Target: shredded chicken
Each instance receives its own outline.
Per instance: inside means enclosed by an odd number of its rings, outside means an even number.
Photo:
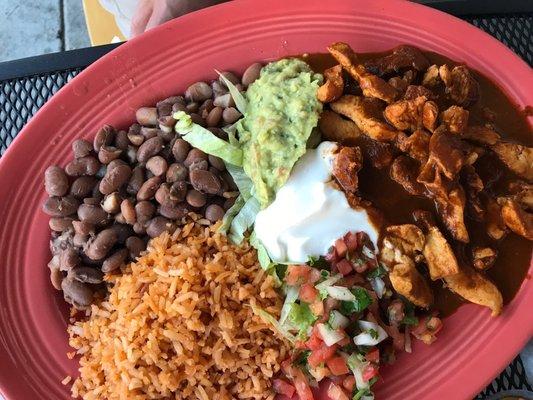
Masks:
[[[409,136],[402,132],[399,133],[396,140],[396,145],[400,150],[419,162],[424,163],[427,161],[429,154],[429,143],[431,135],[427,132],[421,129],[414,132]]]
[[[519,176],[531,182],[533,181],[533,148],[514,143],[504,142],[499,142],[491,146],[492,149],[498,157],[508,168]]]
[[[365,67],[370,71],[380,76],[395,72],[397,73],[402,70],[407,68],[416,70],[417,71],[425,71],[429,66],[429,62],[419,49],[406,45],[402,45],[393,49],[392,53],[380,58],[366,62]]]
[[[396,158],[391,165],[390,174],[391,179],[392,179],[403,187],[409,194],[419,196],[426,195],[426,190],[424,185],[417,181],[417,177],[419,173],[420,166],[418,162],[406,156],[403,155]]]
[[[463,186],[465,190],[467,198],[467,209],[471,217],[476,220],[479,221],[483,220],[485,213],[485,209],[482,204],[481,200],[479,196],[484,188],[483,182],[472,165],[466,165],[463,169],[462,173],[464,182]]]
[[[344,85],[344,80],[342,74],[342,65],[337,65],[325,70],[323,74],[325,78],[325,83],[318,89],[317,93],[317,97],[320,102],[327,103],[334,101],[341,97],[343,93]]]
[[[462,136],[463,138],[482,145],[493,145],[497,143],[500,139],[500,135],[490,128],[486,126],[468,126],[464,132]]]
[[[498,201],[502,207],[501,210],[503,221],[507,227],[515,233],[528,239],[529,240],[533,240],[533,213],[530,213],[524,210],[517,201],[509,198],[500,198]]]
[[[454,105],[445,110],[441,114],[441,122],[447,127],[449,132],[460,135],[464,133],[468,125],[469,111],[459,106]]]
[[[463,66],[457,66],[450,70],[447,65],[444,65],[439,68],[439,76],[446,86],[446,91],[452,100],[462,107],[467,107],[476,102],[479,97],[479,84],[467,67]]]
[[[464,191],[462,187],[458,185],[453,189],[448,192],[446,196],[439,196],[435,197],[435,202],[439,213],[443,222],[453,238],[461,242],[467,243],[470,241],[469,234],[464,221],[464,212],[466,199]]]
[[[431,131],[435,129],[436,122],[438,114],[438,107],[433,101],[427,101],[426,97],[421,96],[411,100],[401,100],[389,105],[385,108],[384,115],[389,123],[399,130],[405,130],[414,131],[423,127]]]
[[[328,47],[328,50],[337,61],[359,84],[363,92],[364,96],[380,99],[388,103],[393,102],[398,96],[398,90],[379,77],[368,72],[362,64],[358,63],[356,55],[349,45],[341,42],[337,42]]]
[[[497,256],[497,252],[493,249],[489,247],[475,247],[472,251],[472,260],[474,267],[478,270],[486,270],[490,268],[494,263]]]
[[[417,306],[427,308],[433,303],[433,294],[428,283],[417,269],[413,261],[405,256],[405,262],[397,264],[393,267],[389,274],[390,281],[394,289],[401,295]]]
[[[486,218],[486,226],[487,232],[490,237],[495,240],[500,240],[505,236],[507,232],[507,228],[503,220],[501,213],[501,206],[493,199],[488,198],[485,209],[486,209],[485,220]]]
[[[404,98],[406,100],[413,100],[417,98],[422,96],[427,98],[429,100],[435,100],[436,98],[435,94],[429,89],[424,86],[418,85],[409,85],[405,91]]]
[[[436,65],[431,65],[427,70],[424,75],[422,81],[422,85],[426,87],[431,87],[438,86],[436,85],[440,82],[439,73],[439,67]]]
[[[371,99],[366,99],[362,97],[349,95],[344,95],[338,100],[330,104],[332,110],[354,121],[360,130],[365,134],[374,140],[387,142],[394,141],[398,133],[398,131],[380,119],[376,114],[378,104],[373,103]]]
[[[459,272],[459,265],[451,247],[439,229],[435,226],[431,226],[426,234],[426,238],[425,245],[422,252],[425,258],[427,264],[431,279],[436,280],[455,274]]]
[[[363,134],[354,122],[344,118],[335,112],[328,110],[324,110],[321,115],[318,124],[319,128],[322,133],[322,138],[325,140],[333,141],[341,143],[350,143]]]
[[[492,312],[492,316],[496,316],[501,313],[503,305],[503,299],[501,294],[497,287],[492,282],[482,275],[471,268],[461,265],[459,273],[444,278],[448,288],[459,295],[472,303],[488,307]]]
[[[358,188],[358,172],[362,166],[362,159],[361,150],[357,147],[350,147],[342,146],[334,158],[333,167],[333,174],[342,188],[347,192],[355,193]]]

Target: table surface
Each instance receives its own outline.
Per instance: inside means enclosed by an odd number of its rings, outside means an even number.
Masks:
[[[117,46],[108,45],[23,59],[0,64],[0,157],[7,149],[12,141],[27,122],[50,97],[87,66]],[[508,46],[531,66],[533,62],[533,1],[523,0],[490,1],[442,0],[425,0],[429,5],[457,15],[494,36]],[[527,363],[529,377],[533,375],[533,340],[526,348],[475,400],[500,398],[503,392],[518,395],[528,399],[533,399],[533,390],[528,380],[522,357]],[[483,6],[484,14],[479,14],[479,4]],[[506,4],[506,9],[502,10],[502,3]]]

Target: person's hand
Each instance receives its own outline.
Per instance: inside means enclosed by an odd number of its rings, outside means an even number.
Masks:
[[[137,8],[131,22],[131,37],[134,37],[150,29],[174,18],[196,10],[220,3],[227,0],[138,0]]]

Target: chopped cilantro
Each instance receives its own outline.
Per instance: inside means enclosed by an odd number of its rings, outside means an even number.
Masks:
[[[376,340],[379,336],[378,332],[374,329],[369,329],[368,332],[372,338]]]
[[[364,288],[360,287],[356,287],[350,290],[355,295],[356,299],[352,301],[341,301],[340,312],[345,315],[349,315],[356,312],[360,312],[367,308],[372,302],[372,299],[369,294]]]
[[[387,269],[382,264],[378,264],[378,266],[367,273],[367,278],[372,279],[372,278],[383,277],[387,274]]]
[[[288,266],[284,264],[276,264],[274,268],[275,268],[276,275],[277,275],[280,281],[283,281],[286,274],[286,273]]]
[[[308,358],[311,352],[310,350],[303,350],[303,351],[299,353],[296,357],[294,361],[294,364],[298,366],[306,366]]]
[[[329,268],[329,265],[324,256],[309,256],[307,264],[312,267],[320,269],[324,269]]]
[[[408,315],[404,315],[406,316],[402,319],[401,324],[410,325],[414,326],[418,325],[419,321],[417,317]]]
[[[368,388],[358,389],[357,391],[352,398],[352,400],[359,400],[363,397],[371,394],[371,392]]]

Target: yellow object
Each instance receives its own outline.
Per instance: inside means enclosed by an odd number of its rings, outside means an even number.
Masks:
[[[83,5],[87,27],[92,46],[107,44],[127,40],[121,32],[115,20],[115,16],[102,7],[98,0],[83,0]]]

